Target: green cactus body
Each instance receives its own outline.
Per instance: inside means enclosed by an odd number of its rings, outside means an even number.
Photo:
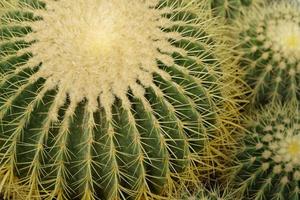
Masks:
[[[300,113],[296,107],[291,105],[284,106],[273,106],[263,111],[251,122],[248,129],[249,133],[245,139],[245,146],[243,151],[238,156],[239,161],[241,164],[237,174],[235,175],[236,179],[235,181],[239,186],[240,192],[245,195],[241,199],[250,200],[262,200],[266,199],[279,200],[298,200],[300,197],[300,189],[299,191],[300,178]]]
[[[299,5],[286,1],[279,3],[273,3],[273,5],[267,5],[259,9],[256,8],[248,12],[246,18],[239,21],[241,27],[238,53],[241,57],[241,64],[246,72],[245,79],[252,88],[252,102],[257,105],[265,104],[270,102],[283,101],[288,101],[292,99],[294,101],[299,101],[300,95],[300,22]]]
[[[237,113],[235,98],[238,91],[235,87],[236,81],[230,75],[235,69],[219,54],[223,42],[218,40],[219,30],[213,20],[205,21],[201,4],[194,1],[164,0],[88,0],[57,0],[21,0],[17,5],[9,4],[6,14],[1,16],[0,35],[0,185],[0,192],[7,198],[18,199],[12,195],[22,190],[21,199],[105,199],[109,200],[126,199],[161,199],[171,194],[176,185],[188,180],[195,180],[197,175],[201,174],[200,165],[214,159],[221,154],[222,147],[230,144]],[[212,143],[218,144],[213,148],[209,148]]]
[[[213,13],[215,16],[219,16],[224,18],[227,19],[234,19],[238,17],[241,13],[242,9],[242,7],[251,5],[252,1],[253,0],[211,0],[211,8],[213,9]]]

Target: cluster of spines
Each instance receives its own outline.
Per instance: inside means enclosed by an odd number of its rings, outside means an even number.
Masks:
[[[233,99],[222,91],[232,87],[233,82],[223,84],[226,77],[221,65],[214,56],[219,44],[211,39],[206,32],[207,25],[203,25],[203,30],[197,30],[201,20],[187,10],[179,1],[166,1],[165,6],[176,7],[177,11],[169,16],[174,21],[178,20],[178,24],[167,31],[179,31],[183,36],[182,41],[173,41],[174,45],[185,49],[188,53],[187,57],[174,53],[176,64],[171,68],[160,63],[160,67],[172,76],[172,80],[167,80],[157,74],[153,77],[155,81],[146,91],[145,96],[140,95],[140,91],[130,91],[125,99],[117,99],[111,110],[101,108],[96,112],[90,109],[88,99],[78,105],[65,94],[56,89],[47,90],[44,79],[32,80],[31,76],[38,71],[39,66],[33,69],[19,69],[31,56],[29,51],[23,55],[18,55],[18,50],[22,48],[26,49],[28,45],[15,45],[18,41],[22,40],[22,35],[31,32],[22,32],[17,28],[24,28],[21,24],[29,25],[38,4],[26,5],[26,14],[19,11],[8,15],[3,20],[13,21],[17,25],[4,23],[0,25],[7,29],[9,34],[1,38],[3,43],[12,46],[1,58],[1,89],[0,113],[1,127],[0,170],[5,171],[2,181],[6,186],[0,188],[7,191],[6,197],[11,193],[7,188],[15,189],[19,185],[23,185],[25,192],[24,197],[28,199],[55,198],[59,200],[71,198],[94,199],[101,197],[108,199],[145,198],[161,198],[160,192],[174,190],[176,183],[174,179],[183,181],[196,178],[195,173],[200,174],[199,165],[214,158],[207,154],[208,150],[213,155],[219,156],[222,150],[222,145],[228,145],[231,132],[228,128],[237,112]],[[217,142],[214,149],[210,149],[210,145]],[[15,37],[19,33],[21,37]]]
[[[211,7],[213,14],[213,15],[221,17],[228,20],[232,20],[238,18],[241,14],[243,11],[243,7],[247,7],[251,5],[252,1],[253,0],[211,0]]]
[[[179,196],[175,199],[182,200],[231,200],[235,199],[233,188],[231,186],[227,185],[223,187],[222,184],[214,185],[208,185],[206,186],[201,184],[196,186],[191,186],[190,188],[186,187],[181,189],[179,193]]]

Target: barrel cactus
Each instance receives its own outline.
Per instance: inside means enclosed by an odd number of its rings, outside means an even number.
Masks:
[[[240,44],[238,50],[238,54],[241,58],[241,64],[245,71],[245,79],[252,88],[252,102],[257,105],[264,105],[270,102],[286,101],[291,99],[295,101],[299,100],[300,94],[300,22],[299,5],[290,1],[275,2],[270,5],[266,5],[259,9],[250,10],[245,19],[239,21],[239,40]]]
[[[220,39],[221,31],[214,20],[206,20],[203,5],[199,1],[163,0],[88,0],[56,0],[27,0],[11,1],[5,0],[5,14],[1,14],[0,29],[0,191],[6,199],[85,199],[105,199],[109,200],[126,199],[161,199],[173,193],[177,185],[189,180],[196,180],[202,169],[198,166],[215,167],[208,165],[223,153],[223,148],[232,141],[231,134],[235,128],[236,116],[238,112],[235,99],[239,93],[233,73],[236,69],[221,52],[223,43]]]
[[[298,108],[292,104],[289,104],[284,106],[274,105],[268,107],[254,118],[253,122],[249,123],[248,131],[249,131],[245,139],[245,146],[242,151],[238,156],[239,160],[241,164],[237,171],[235,182],[239,183],[240,194],[244,194],[244,196],[239,199],[252,200],[266,200],[264,199],[281,200],[290,199],[295,200],[300,198],[300,192],[299,188],[300,180],[300,113]]]

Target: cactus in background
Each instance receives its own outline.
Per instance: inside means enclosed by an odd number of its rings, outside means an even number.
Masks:
[[[233,75],[236,70],[223,51],[223,42],[219,39],[223,30],[213,19],[205,21],[206,11],[202,7],[206,2],[171,0],[101,0],[79,0],[75,1],[69,0],[20,0],[18,4],[6,3],[6,14],[1,16],[0,30],[0,192],[7,198],[17,199],[12,195],[21,188],[23,199],[105,199],[109,200],[126,199],[161,199],[163,195],[172,195],[176,185],[195,180],[201,172],[199,166],[204,165],[209,169],[214,168],[209,163],[218,163],[216,159],[224,154],[224,147],[231,145],[233,132],[236,127],[238,111],[235,98],[240,94]]]
[[[249,125],[249,132],[245,139],[245,146],[243,150],[238,156],[238,158],[241,164],[235,176],[235,182],[240,183],[238,186],[244,197],[239,199],[249,200],[247,199],[263,200],[267,199],[278,200],[283,200],[288,199],[295,200],[300,198],[299,184],[300,182],[300,113],[298,108],[292,104],[288,104],[285,106],[274,105],[269,107],[261,113],[257,115]]]
[[[249,11],[244,19],[239,20],[239,39],[239,43],[238,53],[241,57],[241,66],[246,70],[245,79],[247,83],[253,88],[251,100],[255,105],[263,105],[269,102],[274,102],[279,101],[283,102],[288,100],[299,101],[300,95],[300,22],[299,5],[290,1],[283,1],[270,5],[266,5],[259,9],[256,8]]]
[[[238,17],[241,13],[242,9],[242,7],[247,7],[251,5],[252,1],[253,0],[211,0],[211,6],[213,13],[214,16],[218,16],[222,17],[226,19],[234,19]]]

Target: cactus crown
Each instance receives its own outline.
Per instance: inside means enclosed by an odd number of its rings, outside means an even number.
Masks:
[[[284,6],[280,6],[280,13],[267,13],[268,17],[268,22],[264,25],[266,26],[265,31],[265,40],[263,40],[263,32],[258,37],[263,41],[263,45],[270,48],[272,52],[277,52],[276,56],[281,55],[281,60],[278,61],[283,61],[287,63],[294,63],[300,60],[300,22],[299,17],[300,19],[299,13],[289,7],[289,5],[284,4]],[[259,25],[257,32],[259,32],[263,27]],[[278,7],[279,10],[279,4]]]
[[[241,168],[238,169],[237,177],[241,177],[236,182],[241,184],[239,185],[245,194],[245,198],[262,199],[284,199],[288,197],[292,199],[296,199],[300,197],[299,189],[300,173],[300,116],[297,108],[290,103],[285,106],[273,105],[255,117],[256,122],[251,122],[248,129],[250,133],[245,139],[245,149],[238,156],[241,163]]]
[[[235,70],[231,63],[219,53],[223,45],[218,36],[221,30],[212,19],[206,20],[207,15],[198,1],[164,0],[91,0],[88,4],[82,0],[75,1],[69,0],[20,0],[18,4],[7,3],[6,14],[1,16],[0,33],[0,155],[0,192],[9,198],[21,185],[26,199],[85,199],[161,199],[164,192],[170,196],[176,188],[176,184],[182,184],[188,180],[195,181],[200,173],[200,165],[204,165],[210,170],[216,158],[225,157],[222,149],[232,141],[231,134],[234,130],[237,112],[235,98],[239,90],[230,74]]]
[[[240,42],[241,42],[239,50],[242,58],[241,64],[246,70],[246,74],[245,78],[248,83],[253,89],[253,103],[258,105],[265,104],[269,102],[284,101],[291,99],[295,100],[299,99],[299,88],[300,58],[300,24],[299,5],[288,1],[269,4],[257,10],[251,9],[245,18],[241,20]]]
[[[84,1],[80,0],[75,3],[71,1],[46,1],[46,10],[41,9],[35,12],[44,20],[39,20],[29,23],[32,30],[23,40],[30,42],[34,40],[38,41],[18,53],[30,52],[34,55],[25,66],[33,68],[43,62],[39,72],[31,76],[32,82],[41,78],[47,78],[45,85],[49,90],[58,87],[61,95],[69,95],[71,101],[79,102],[86,98],[89,102],[89,109],[93,110],[97,109],[97,98],[106,110],[110,110],[115,97],[125,100],[127,92],[130,88],[136,95],[144,96],[144,88],[153,85],[152,75],[156,73],[167,79],[171,77],[157,66],[157,60],[168,66],[174,65],[174,59],[170,55],[176,52],[186,56],[186,51],[173,45],[171,41],[178,41],[183,38],[181,34],[175,31],[166,32],[162,31],[174,25],[171,19],[163,17],[175,11],[173,5],[163,8],[157,8],[158,1],[137,1],[129,3],[125,0],[117,1],[106,1],[92,0],[88,4]]]

